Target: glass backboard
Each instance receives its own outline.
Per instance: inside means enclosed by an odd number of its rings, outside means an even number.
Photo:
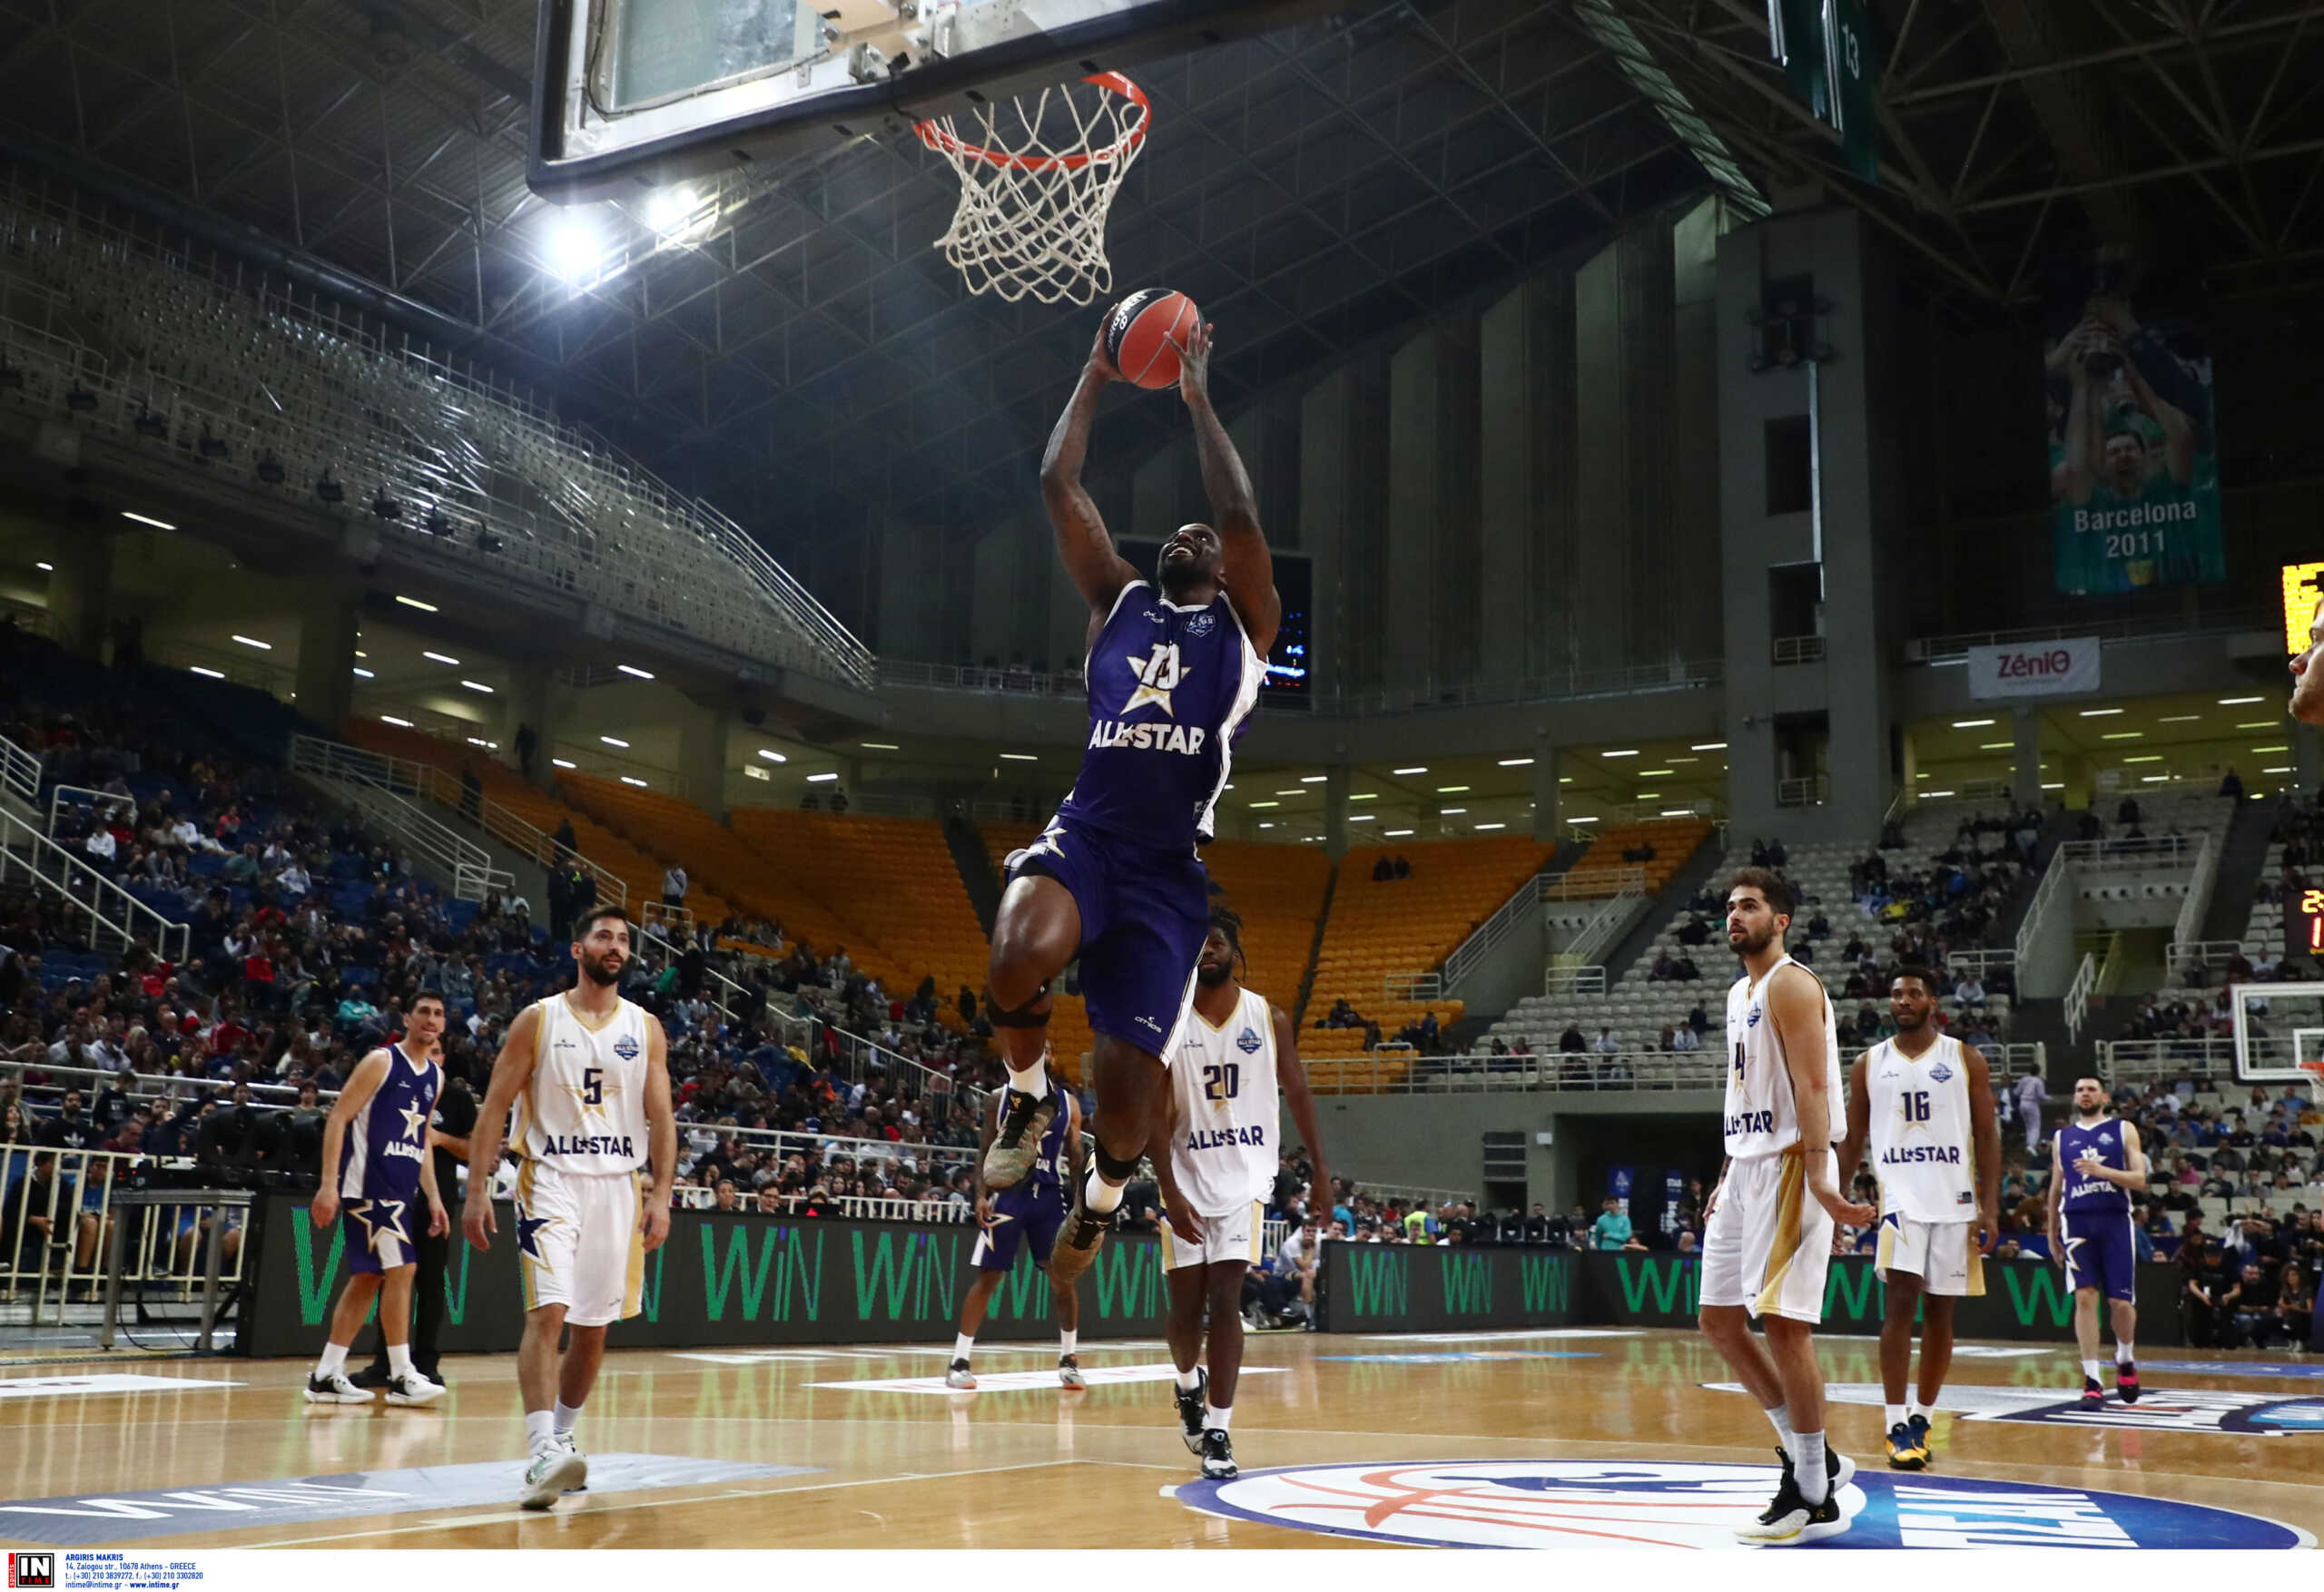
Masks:
[[[860,135],[902,135],[917,120],[1258,31],[1342,8],[1342,0],[543,0],[537,42],[530,186],[560,202],[618,197],[686,177],[725,171]]]
[[[2314,1082],[2317,1075],[2306,1070],[2303,1064],[2324,1060],[2324,981],[2230,985],[2237,1077],[2248,1083]]]

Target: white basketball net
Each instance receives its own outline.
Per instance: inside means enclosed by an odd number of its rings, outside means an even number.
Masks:
[[[1145,140],[1151,111],[1145,93],[1119,74],[1107,73],[1029,96],[922,122],[916,128],[922,142],[945,157],[961,181],[961,197],[949,230],[935,241],[974,292],[991,292],[1011,301],[1029,297],[1048,304],[1066,300],[1084,306],[1111,288],[1112,275],[1104,243],[1105,221],[1113,199]]]

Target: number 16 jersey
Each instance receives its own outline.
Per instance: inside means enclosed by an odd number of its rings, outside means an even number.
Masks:
[[[1180,1051],[1170,1058],[1168,1075],[1175,1097],[1177,1132],[1170,1153],[1181,1193],[1196,1215],[1222,1217],[1269,1198],[1279,1167],[1276,1049],[1272,1011],[1266,997],[1246,988],[1225,1024],[1216,1027],[1189,1004],[1181,1025]]]
[[[1783,968],[1798,965],[1786,955],[1756,984],[1747,976],[1737,980],[1728,992],[1726,1023],[1728,1057],[1724,1116],[1726,1154],[1738,1160],[1780,1154],[1799,1143],[1799,1120],[1784,1050],[1767,1009],[1768,987]],[[1817,995],[1823,1006],[1824,1060],[1827,1094],[1827,1128],[1836,1132],[1845,1128],[1846,1100],[1836,1023],[1830,996],[1818,986]]]
[[[570,1174],[608,1174],[633,1172],[649,1158],[645,1102],[649,1054],[647,1023],[655,1020],[641,1007],[624,998],[603,1026],[592,1027],[573,1008],[562,992],[537,1003],[539,1020],[533,1073],[517,1107],[517,1121],[509,1144],[526,1160]]]

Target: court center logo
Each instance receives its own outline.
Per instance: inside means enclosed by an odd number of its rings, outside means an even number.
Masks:
[[[1634,1461],[1511,1459],[1323,1465],[1247,1471],[1233,1480],[1194,1480],[1166,1490],[1195,1511],[1216,1517],[1403,1546],[1604,1549],[1631,1548],[1742,1548],[1733,1533],[1763,1510],[1778,1477],[1773,1466]],[[1967,1479],[1859,1473],[1841,1499],[1854,1518],[1851,1530],[1822,1546],[1836,1548],[2291,1548],[2315,1546],[2309,1533],[2259,1517],[2174,1500],[2098,1490]]]

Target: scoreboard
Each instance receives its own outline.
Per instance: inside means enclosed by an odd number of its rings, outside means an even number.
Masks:
[[[2324,959],[2324,889],[2305,889],[2285,895],[2286,958],[2305,956]]]
[[[2281,565],[2281,585],[2287,655],[2296,654],[2309,650],[2311,624],[2320,598],[2324,598],[2324,562],[2309,562]]]

